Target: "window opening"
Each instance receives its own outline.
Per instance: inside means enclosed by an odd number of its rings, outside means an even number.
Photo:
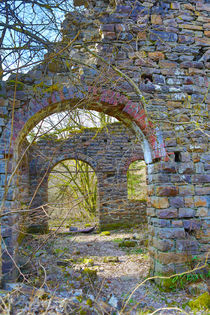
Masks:
[[[174,152],[175,158],[174,157],[175,162],[181,162],[181,152],[177,151],[178,152]]]
[[[128,199],[131,200],[137,200],[146,201],[147,192],[146,181],[146,165],[144,161],[139,161],[139,160],[130,164],[129,168],[127,172],[127,181]]]

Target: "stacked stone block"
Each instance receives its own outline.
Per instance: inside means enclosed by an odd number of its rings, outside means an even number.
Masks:
[[[208,115],[210,100],[208,91],[209,69],[210,63],[209,54],[210,6],[209,1],[203,0],[157,1],[153,0],[143,1],[91,1],[86,4],[85,17],[78,43],[88,40],[92,48],[102,58],[97,58],[82,49],[75,50],[75,55],[92,65],[91,69],[78,65],[78,76],[81,86],[70,79],[65,69],[57,63],[53,66],[53,62],[33,70],[28,75],[20,75],[19,81],[23,82],[22,90],[18,90],[16,95],[14,132],[10,138],[13,90],[5,81],[1,85],[0,117],[1,145],[0,157],[1,173],[1,198],[4,191],[4,181],[6,161],[17,157],[22,142],[30,129],[43,118],[52,113],[71,108],[80,101],[88,99],[87,108],[105,112],[116,117],[132,129],[141,140],[144,148],[144,155],[148,171],[148,203],[147,208],[150,248],[153,263],[152,268],[154,273],[172,273],[188,269],[194,255],[204,261],[208,251],[209,229],[209,163],[210,159],[208,141]],[[59,90],[42,98],[34,97],[31,85],[39,83],[40,79],[48,83],[58,82],[62,85]],[[72,11],[63,24],[63,40],[72,39],[77,30],[73,21],[76,15]],[[16,191],[14,181],[5,201],[6,209],[11,209],[17,202],[17,194],[12,194]],[[14,246],[15,234],[11,235],[6,222],[2,234],[11,246],[11,253]],[[130,78],[140,90],[141,94],[137,90],[123,74]],[[13,152],[9,152],[10,139],[12,144]],[[47,74],[42,78],[42,72]],[[79,5],[85,2],[81,0]],[[11,167],[7,173],[11,173]]]

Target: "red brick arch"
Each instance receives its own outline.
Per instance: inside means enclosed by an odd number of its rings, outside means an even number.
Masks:
[[[131,125],[135,126],[135,130],[140,132],[144,139],[144,144],[147,143],[147,152],[149,148],[152,159],[161,158],[167,158],[165,147],[160,133],[155,128],[151,121],[148,120],[143,107],[140,102],[133,102],[126,96],[118,92],[108,89],[97,88],[92,86],[86,86],[79,90],[77,88],[64,86],[61,90],[45,95],[41,98],[37,99],[36,97],[33,98],[23,106],[15,112],[14,118],[13,145],[26,136],[28,133],[39,121],[53,113],[68,109],[74,106],[100,111],[116,117],[121,120]]]

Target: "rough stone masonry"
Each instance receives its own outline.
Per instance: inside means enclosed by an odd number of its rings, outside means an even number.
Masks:
[[[75,1],[75,11],[69,12],[62,26],[63,38],[55,47],[55,51],[48,54],[45,61],[27,74],[19,74],[17,89],[14,97],[14,76],[10,77],[7,82],[1,82],[0,101],[0,139],[1,143],[0,160],[0,197],[4,200],[3,211],[7,213],[13,209],[21,209],[21,162],[29,163],[28,156],[24,155],[24,140],[30,130],[45,117],[53,113],[78,107],[100,111],[117,118],[134,132],[142,146],[148,174],[147,178],[148,192],[147,208],[149,248],[152,262],[151,269],[154,274],[170,274],[183,271],[192,266],[194,256],[203,263],[208,252],[209,232],[209,163],[210,157],[208,143],[208,113],[210,101],[208,90],[208,84],[210,60],[209,53],[210,37],[209,0],[158,1],[154,0],[138,1]],[[18,247],[19,214],[4,216],[1,223],[3,271],[5,277],[14,277],[15,268],[10,256],[15,257]],[[23,179],[27,184],[28,176]],[[5,250],[6,245],[10,255]]]

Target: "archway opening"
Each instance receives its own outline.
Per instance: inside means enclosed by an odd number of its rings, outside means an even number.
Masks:
[[[48,209],[50,217],[49,226],[51,228],[63,227],[72,229],[76,227],[82,228],[92,226],[98,224],[98,199],[97,178],[94,169],[86,162],[79,160],[65,160],[57,164],[51,171],[48,178]]]
[[[115,154],[116,161],[115,162],[116,171],[111,170],[109,164],[104,172],[93,158],[92,160],[93,164],[91,164],[94,168],[97,167],[101,177],[104,182],[106,189],[99,194],[99,199],[104,198],[102,203],[104,207],[101,212],[105,221],[103,222],[104,226],[109,226],[108,219],[115,223],[115,226],[121,227],[121,219],[126,217],[126,220],[130,223],[136,221],[128,209],[126,202],[119,205],[119,198],[115,193],[119,194],[118,188],[120,187],[120,193],[125,197],[124,200],[127,201],[127,194],[126,173],[128,162],[129,161],[133,160],[133,156],[127,157],[124,158],[124,153],[130,151],[126,149],[124,152],[122,143],[127,143],[127,145],[133,147],[132,142],[124,133],[123,136],[123,140],[117,141],[117,147],[121,151],[120,155]],[[30,102],[30,106],[33,107],[29,113],[21,121],[21,125],[24,121],[24,125],[20,130],[20,125],[16,124],[15,134],[17,134],[13,140],[17,149],[14,158],[15,163],[24,153],[23,142],[24,140],[32,129],[34,127],[41,122],[41,126],[43,126],[42,119],[49,116],[50,113],[59,113],[63,110],[68,110],[71,114],[75,109],[74,105],[77,99],[73,100],[71,105],[68,100],[55,103],[54,97],[48,105],[46,98],[43,103]],[[123,102],[119,101],[116,106],[117,100],[109,99],[102,100],[103,94],[100,99],[104,104],[93,102],[92,105],[88,104],[87,108],[98,111],[102,116],[102,118],[106,117],[104,113],[115,116],[127,126],[134,138],[140,138],[141,134],[140,128],[131,119],[128,112],[126,112],[127,108],[123,112]],[[42,153],[40,154],[41,158],[40,163],[34,169],[33,176],[40,172],[40,181],[34,183],[33,188],[30,184],[29,187],[34,189],[29,194],[29,206],[32,206],[36,211],[39,207],[39,204],[33,206],[32,201],[39,201],[39,197],[38,190],[43,188],[46,189],[49,170],[61,160],[72,159],[78,159],[75,155],[70,157],[66,156],[62,157],[60,156],[58,160],[54,160],[54,152],[47,156],[51,158],[46,159],[46,155]],[[45,130],[41,136],[39,136],[40,125],[36,131],[35,136],[42,140],[55,143],[55,141],[62,150],[62,140],[54,133],[47,134]],[[106,146],[116,147],[106,136],[101,142]],[[32,138],[29,148],[32,148],[32,146],[37,144],[36,138]],[[150,147],[146,145],[147,149],[145,157],[151,156]],[[22,183],[17,186],[17,197],[20,192]],[[117,183],[111,181],[112,185],[115,189],[111,189],[109,184],[112,177]],[[125,177],[125,179],[122,184],[119,179],[120,174]],[[81,143],[82,141],[85,146],[90,144],[85,140],[83,141],[81,136]],[[143,149],[145,154],[145,143],[148,144],[143,136],[144,142]],[[141,147],[141,142],[135,139],[134,143],[138,143]],[[111,166],[113,165],[113,159],[109,157]],[[115,200],[112,204],[112,208],[109,207],[111,200]],[[110,192],[114,193],[114,199],[111,198]],[[107,125],[105,120],[104,128],[108,130]],[[39,111],[36,109],[43,105],[42,109]],[[81,134],[78,130],[74,129],[75,133]],[[43,166],[48,166],[43,173]],[[141,149],[141,159],[143,159],[143,152]],[[104,157],[103,152],[101,152],[101,158]],[[97,185],[101,188],[104,185]],[[46,199],[44,204],[49,202]],[[135,154],[135,152],[131,152],[131,155]],[[118,93],[115,93],[118,99]],[[29,173],[29,182],[31,179]],[[89,127],[94,129],[95,132],[95,127]],[[111,176],[112,173],[116,176]],[[16,200],[22,200],[20,198]]]

